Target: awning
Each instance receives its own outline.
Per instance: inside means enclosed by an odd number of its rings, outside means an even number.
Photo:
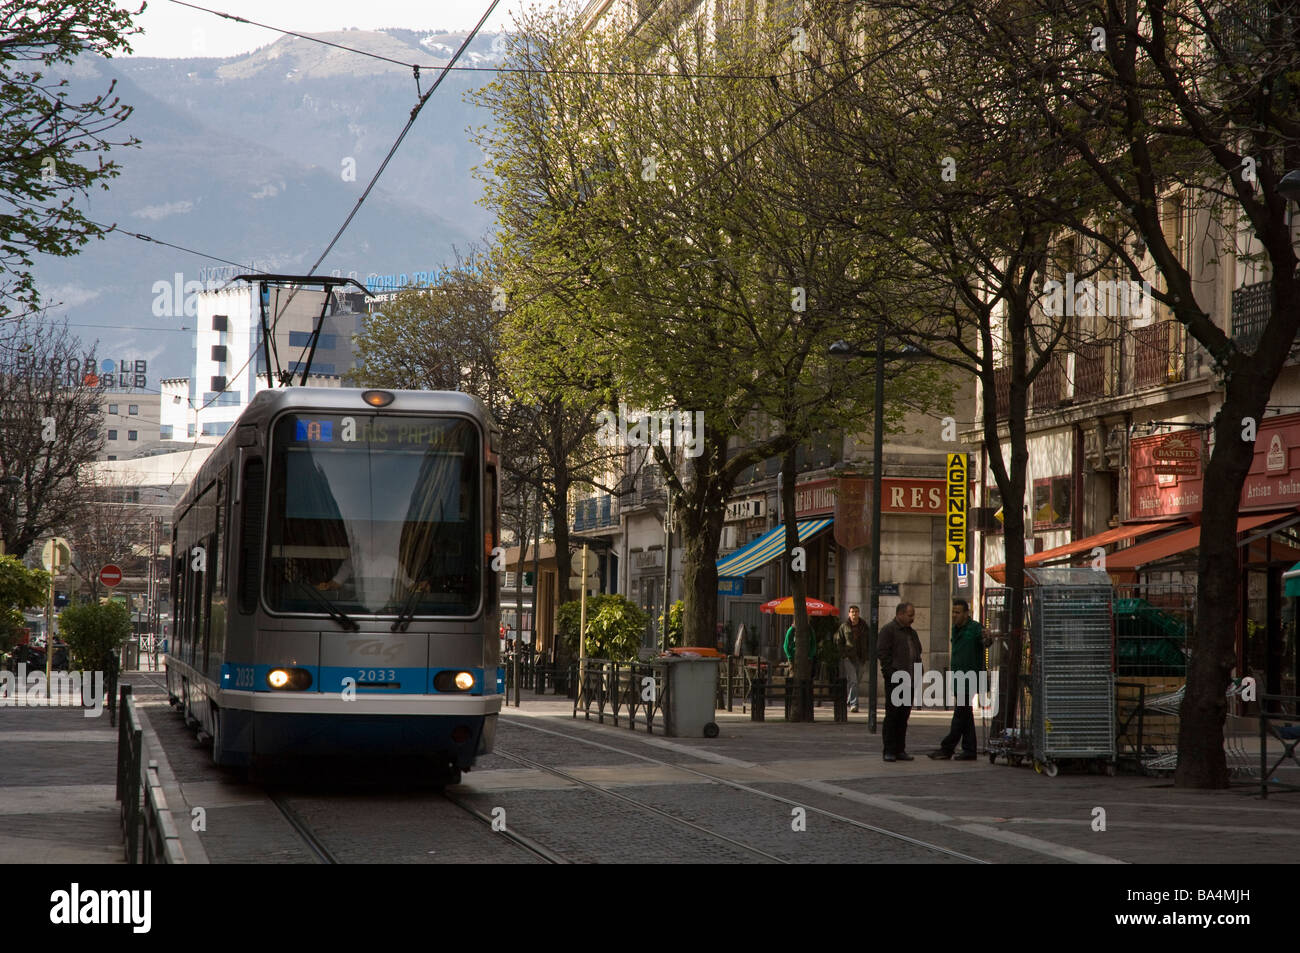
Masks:
[[[784,549],[786,526],[781,524],[726,558],[717,562],[718,578],[740,578],[765,565],[782,554]],[[801,542],[825,529],[833,523],[833,518],[828,517],[797,522],[798,538]]]
[[[1151,534],[1163,530],[1168,530],[1185,525],[1184,520],[1173,522],[1152,522],[1123,525],[1064,545],[1026,556],[1024,562],[1025,568],[1031,568],[1067,559],[1076,555],[1123,540]],[[990,567],[986,572],[999,582],[1005,582],[1005,563]]]
[[[1107,573],[1124,572],[1136,572],[1139,568],[1176,554],[1196,548],[1199,544],[1201,526],[1196,526],[1140,544],[1107,557],[1106,568]],[[1239,517],[1236,530],[1239,535],[1257,527],[1284,519],[1294,511],[1253,514]]]
[[[1285,581],[1285,594],[1287,597],[1300,596],[1300,562],[1299,562],[1283,574],[1283,578]]]

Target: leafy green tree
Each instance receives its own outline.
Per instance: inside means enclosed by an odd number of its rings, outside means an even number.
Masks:
[[[587,598],[587,620],[586,657],[622,662],[635,660],[645,634],[648,618],[640,608],[622,595],[604,594]],[[557,631],[570,659],[578,659],[579,653],[580,601],[571,601],[560,606],[557,616]]]
[[[22,610],[43,605],[48,597],[49,575],[44,570],[26,568],[19,559],[11,555],[0,556],[0,652],[8,651],[14,645],[25,622]]]
[[[1209,355],[1224,396],[1213,425],[1212,449],[1204,469],[1204,498],[1197,568],[1197,621],[1181,718],[1176,785],[1202,788],[1225,787],[1228,779],[1223,743],[1226,697],[1236,659],[1240,575],[1237,524],[1241,492],[1255,452],[1254,436],[1300,329],[1300,279],[1289,198],[1277,191],[1284,175],[1300,167],[1300,102],[1294,86],[1300,71],[1300,21],[1293,0],[1214,5],[1148,0],[1103,5],[1087,0],[1049,0],[999,5],[920,1],[891,5],[929,26],[942,42],[987,64],[990,71],[1026,78],[1021,88],[1055,143],[1067,147],[1062,167],[1074,175],[1078,189],[1107,193],[1115,221],[1125,232],[1139,232],[1160,280],[1155,297]],[[1194,262],[1231,260],[1261,264],[1269,282],[1268,320],[1248,334],[1220,326],[1197,284],[1203,276]],[[1171,206],[1198,224],[1195,237],[1168,227]],[[1143,279],[1142,263],[1125,256],[1131,279]]]
[[[762,76],[789,68],[768,42],[782,32],[774,22],[763,37],[736,34],[715,42],[694,31],[619,40],[579,30],[561,14],[545,13],[526,20],[513,39],[511,64],[532,69],[505,74],[480,97],[499,120],[481,139],[489,156],[486,201],[499,212],[499,241],[515,296],[506,343],[524,369],[570,364],[574,389],[644,409],[680,410],[703,415],[690,457],[655,448],[683,530],[686,643],[712,647],[715,638],[716,566],[725,502],[743,471],[806,440],[810,434],[860,418],[869,377],[830,372],[826,348],[844,331],[833,282],[855,262],[858,274],[886,265],[862,248],[832,247],[803,219],[800,190],[817,181],[807,167],[784,166],[769,141],[780,106]],[[890,383],[923,402],[938,390],[922,373]],[[571,69],[573,62],[622,64],[619,75],[593,77]],[[560,304],[549,310],[529,306],[542,298]],[[659,76],[666,62],[680,75]],[[803,142],[805,160],[817,144]],[[757,181],[779,183],[764,191]]]
[[[68,98],[68,81],[55,76],[83,54],[107,56],[131,50],[127,38],[140,31],[131,24],[132,13],[110,0],[0,0],[0,237],[0,319],[10,314],[17,303],[25,312],[38,308],[39,296],[31,269],[36,254],[70,256],[91,239],[103,236],[106,229],[89,221],[74,202],[95,186],[106,189],[108,180],[119,174],[118,164],[103,159],[113,147],[136,145],[134,137],[113,141],[108,137],[132,112],[115,94],[115,80],[105,92],[79,103]]]
[[[130,615],[125,605],[111,601],[100,604],[89,603],[67,607],[59,615],[60,635],[68,644],[74,665],[88,671],[100,668],[106,656],[115,656],[124,642],[130,638],[132,632]]]

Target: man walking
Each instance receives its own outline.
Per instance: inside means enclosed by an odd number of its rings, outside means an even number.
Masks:
[[[903,602],[898,605],[894,619],[880,630],[878,635],[877,654],[885,684],[886,715],[882,732],[883,760],[889,762],[915,760],[906,750],[906,732],[913,694],[913,666],[921,660],[921,647],[918,635],[912,626],[915,616],[915,608],[910,602]],[[907,676],[899,690],[891,683],[894,672],[904,672]],[[895,704],[895,695],[902,692],[901,704]]]
[[[847,702],[852,712],[859,712],[858,685],[860,674],[863,670],[862,659],[867,650],[868,634],[866,623],[860,617],[858,605],[852,605],[848,611],[848,620],[840,625],[836,634],[836,645],[838,649],[840,661],[840,673],[847,681]]]
[[[951,759],[957,761],[972,761],[977,759],[977,746],[972,703],[979,672],[984,671],[984,649],[991,644],[992,638],[985,634],[980,623],[972,618],[968,601],[959,598],[952,601],[952,619],[950,669],[955,691],[954,712],[948,735],[941,742],[941,747],[928,756],[933,759]],[[958,742],[962,744],[962,752],[953,756]]]

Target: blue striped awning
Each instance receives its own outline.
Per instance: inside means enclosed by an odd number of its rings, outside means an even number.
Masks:
[[[765,565],[782,554],[784,549],[786,528],[783,523],[716,564],[719,578],[740,578]],[[801,542],[820,532],[832,524],[832,517],[814,519],[797,522],[798,538]]]

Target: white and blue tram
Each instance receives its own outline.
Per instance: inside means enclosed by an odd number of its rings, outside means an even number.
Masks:
[[[501,702],[496,574],[491,566],[498,535],[498,431],[482,404],[467,394],[301,387],[260,391],[206,461],[175,510],[172,555],[173,633],[167,655],[167,687],[174,703],[212,739],[214,762],[260,766],[288,759],[337,755],[422,760],[452,779],[491,749]]]

